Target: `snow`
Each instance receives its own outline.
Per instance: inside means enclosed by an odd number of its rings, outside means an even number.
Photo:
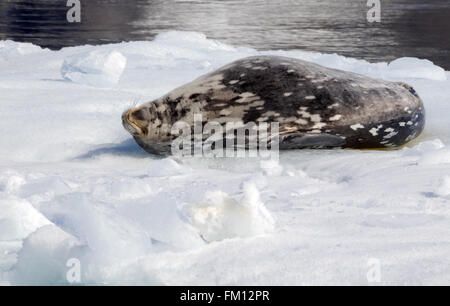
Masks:
[[[231,46],[208,39],[201,33],[167,32],[148,42],[135,42],[98,46],[83,46],[53,51],[22,43],[0,40],[0,131],[0,285],[67,284],[71,259],[78,259],[81,265],[81,283],[86,284],[248,285],[287,285],[336,284],[373,285],[367,277],[373,262],[380,262],[380,284],[416,285],[450,284],[450,173],[449,73],[425,60],[407,58],[388,63],[373,63],[332,54],[277,50],[260,52],[249,48]],[[261,161],[255,158],[164,158],[148,155],[138,147],[121,125],[121,114],[127,107],[154,99],[181,85],[236,59],[257,54],[285,55],[318,63],[327,66],[412,85],[423,99],[427,113],[427,127],[419,139],[399,150],[374,151],[338,150],[280,152],[279,160]]]

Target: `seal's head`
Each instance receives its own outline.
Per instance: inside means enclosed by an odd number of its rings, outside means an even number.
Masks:
[[[170,145],[174,135],[171,134],[172,120],[171,115],[167,108],[161,107],[161,102],[157,100],[145,104],[139,107],[129,109],[122,114],[122,122],[124,127],[134,138],[138,144],[148,152],[154,154],[164,154],[170,151]]]
[[[132,108],[126,111],[122,115],[122,122],[124,127],[133,137],[138,144],[145,150],[149,153],[154,154],[164,154],[162,153],[169,150],[165,149],[159,146],[155,141],[156,138],[154,134],[158,130],[154,128],[154,124],[156,116],[152,115],[151,108],[146,106],[142,106],[138,108]]]

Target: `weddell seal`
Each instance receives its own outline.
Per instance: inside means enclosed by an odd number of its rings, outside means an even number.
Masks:
[[[279,122],[279,149],[325,148],[380,148],[400,146],[415,138],[422,132],[425,122],[425,112],[422,101],[414,89],[406,84],[373,79],[357,74],[323,67],[319,65],[301,60],[277,56],[256,56],[238,60],[178,88],[156,100],[124,112],[122,118],[125,129],[130,132],[140,146],[150,153],[168,153],[172,142],[180,135],[172,132],[172,126],[178,121],[184,121],[194,130],[194,115],[201,114],[203,126],[209,121],[216,121],[223,125],[232,121],[246,124],[250,122],[261,123]]]

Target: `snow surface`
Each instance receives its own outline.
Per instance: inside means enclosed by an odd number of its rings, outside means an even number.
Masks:
[[[370,63],[337,55],[294,51],[258,51],[247,48],[238,48],[208,39],[201,33],[168,32],[157,36],[154,41],[68,48],[55,52],[24,43],[0,40],[0,284],[67,284],[68,260],[75,257],[81,264],[81,279],[84,284],[251,285],[373,284],[373,268],[379,269],[379,284],[450,284],[450,120],[450,74],[426,60],[407,58],[388,63]],[[228,159],[160,158],[146,154],[137,146],[121,125],[121,113],[129,106],[155,99],[176,87],[236,59],[257,54],[275,54],[300,58],[327,66],[412,85],[423,98],[427,112],[427,129],[418,140],[399,150],[383,151],[330,150],[281,152],[280,161],[260,163],[257,159]]]

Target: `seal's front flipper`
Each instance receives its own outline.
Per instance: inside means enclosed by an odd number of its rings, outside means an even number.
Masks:
[[[307,148],[316,149],[329,148],[340,147],[344,146],[346,142],[344,138],[335,135],[324,133],[292,133],[286,135],[280,136],[280,149],[284,150],[293,149],[303,149]]]

